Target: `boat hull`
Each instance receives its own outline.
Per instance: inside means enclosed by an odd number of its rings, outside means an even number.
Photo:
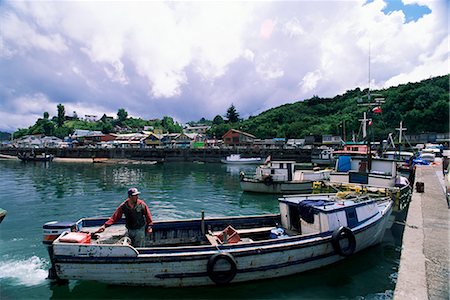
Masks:
[[[235,265],[230,283],[250,281],[286,276],[321,267],[334,263],[345,258],[334,250],[332,243],[332,232],[319,234],[313,234],[306,236],[291,236],[283,238],[235,244],[196,246],[176,248],[169,247],[136,249],[130,246],[120,245],[111,245],[71,244],[55,242],[53,246],[54,256],[53,260],[57,274],[60,279],[94,280],[111,284],[174,287],[214,285],[218,283],[213,280],[208,266],[215,255],[223,255],[231,257]],[[391,210],[391,204],[387,203],[382,213],[376,215],[362,226],[352,229],[356,242],[355,253],[381,242]],[[216,265],[219,269],[224,267],[222,261],[222,266]]]
[[[262,181],[244,178],[240,183],[241,189],[246,192],[264,193],[273,194],[288,194],[305,193],[309,193],[312,191],[313,181],[301,181],[297,182],[293,181],[287,182],[273,182],[269,184]]]

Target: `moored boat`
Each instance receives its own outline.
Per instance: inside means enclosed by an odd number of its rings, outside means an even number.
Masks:
[[[232,154],[223,159],[221,159],[221,162],[227,164],[255,164],[262,163],[263,161],[263,159],[259,157],[242,158],[240,154]]]
[[[275,161],[269,161],[265,164],[258,166],[254,176],[250,177],[241,174],[241,178],[240,185],[242,190],[246,192],[252,192],[278,194],[286,194],[309,193],[312,191],[313,181],[324,180],[328,179],[330,171],[328,170],[307,170],[301,169],[297,170],[297,165],[301,166],[294,161]]]
[[[92,280],[111,284],[173,287],[219,285],[285,276],[332,264],[367,248],[381,242],[392,207],[392,201],[385,199],[374,200],[367,197],[340,199],[333,195],[286,196],[279,199],[280,214],[182,220],[154,222],[152,235],[147,237],[146,244],[144,248],[135,248],[128,244],[123,223],[111,226],[92,240],[90,235],[100,227],[107,218],[82,219],[74,223],[51,222],[44,225],[44,241],[48,245],[52,267],[52,275],[54,279],[69,280]]]
[[[399,174],[396,160],[381,158],[355,157],[349,156],[340,156],[337,161],[335,168],[330,174],[330,180],[327,184],[336,188],[336,190],[353,190],[358,192],[372,190],[385,191],[381,193],[390,194],[395,201],[394,206],[394,211],[402,211],[407,206],[411,199],[411,184],[407,178]]]
[[[19,153],[18,156],[19,159],[26,162],[29,161],[47,162],[52,161],[54,157],[52,154],[48,154],[44,153],[37,155],[32,152],[33,153]]]

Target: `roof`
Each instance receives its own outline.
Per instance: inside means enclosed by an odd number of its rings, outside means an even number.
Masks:
[[[230,133],[231,132],[233,132],[241,134],[252,138],[257,138],[254,135],[241,131],[235,129],[231,129],[225,133],[222,137],[223,137]]]

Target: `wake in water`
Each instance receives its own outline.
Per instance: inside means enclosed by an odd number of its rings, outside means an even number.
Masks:
[[[37,285],[43,283],[46,279],[48,273],[47,270],[47,261],[36,256],[31,256],[33,257],[23,260],[14,260],[4,261],[0,262],[0,279],[11,279],[17,282],[22,285],[29,286]]]

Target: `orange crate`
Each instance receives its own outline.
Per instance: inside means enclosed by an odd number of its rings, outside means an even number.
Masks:
[[[78,243],[89,244],[91,241],[91,236],[89,233],[77,232],[69,232],[69,233],[59,239],[60,242],[73,243]]]
[[[221,243],[223,244],[224,242],[224,233],[228,234],[227,235],[227,243],[232,244],[232,243],[236,243],[240,241],[240,237],[238,233],[232,226],[228,226],[219,234],[217,236]]]

